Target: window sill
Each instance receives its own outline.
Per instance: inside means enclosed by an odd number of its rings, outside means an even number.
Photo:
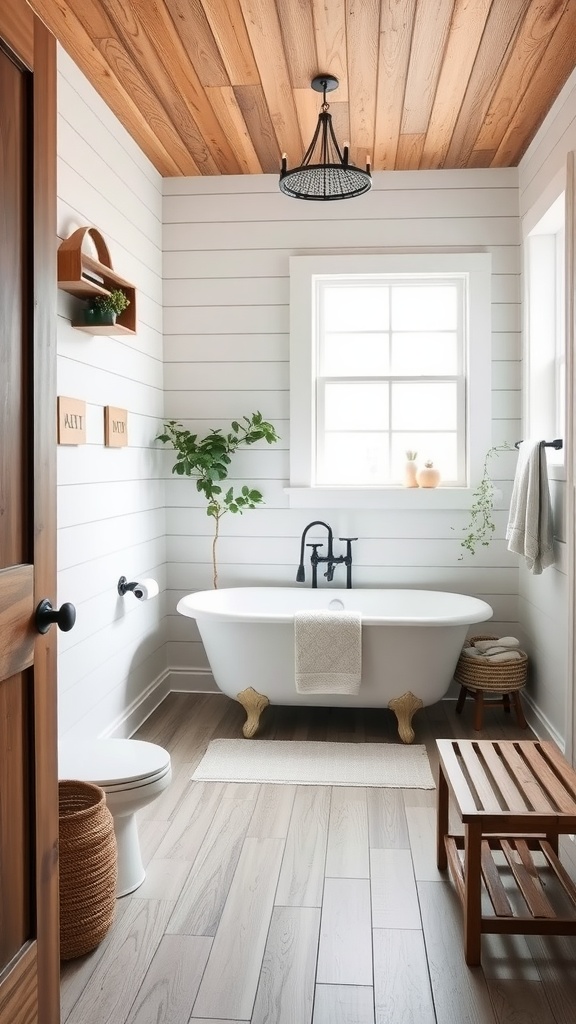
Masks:
[[[294,508],[325,509],[378,509],[403,510],[468,509],[472,503],[473,487],[458,487],[440,486],[436,488],[409,488],[399,487],[375,488],[285,487],[284,492],[288,495],[289,507]],[[495,489],[494,504],[497,509],[502,499],[502,491]]]

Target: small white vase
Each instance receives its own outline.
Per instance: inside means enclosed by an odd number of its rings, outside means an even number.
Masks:
[[[417,474],[417,466],[414,460],[409,459],[405,462],[404,471],[404,480],[403,485],[407,488],[414,488],[419,486],[416,478]]]

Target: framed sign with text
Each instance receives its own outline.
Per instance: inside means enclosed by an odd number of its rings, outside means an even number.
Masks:
[[[123,447],[128,445],[127,420],[127,410],[109,406],[106,406],[104,410],[105,424],[105,445],[111,447]]]
[[[86,443],[86,402],[81,400],[60,396],[57,400],[58,435],[58,445],[80,445]]]

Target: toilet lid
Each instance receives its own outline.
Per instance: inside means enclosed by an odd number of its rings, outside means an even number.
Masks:
[[[74,740],[65,740],[59,746],[59,778],[64,779],[79,779],[106,787],[138,782],[163,774],[170,766],[170,754],[158,745],[149,742],[129,739],[101,739],[92,741]]]

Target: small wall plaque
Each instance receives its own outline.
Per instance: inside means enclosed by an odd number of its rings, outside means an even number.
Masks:
[[[122,447],[128,445],[127,422],[127,410],[109,406],[104,409],[105,417],[105,445],[112,447]]]
[[[58,443],[62,445],[78,445],[86,443],[86,405],[85,401],[59,396],[57,400],[58,418]]]

